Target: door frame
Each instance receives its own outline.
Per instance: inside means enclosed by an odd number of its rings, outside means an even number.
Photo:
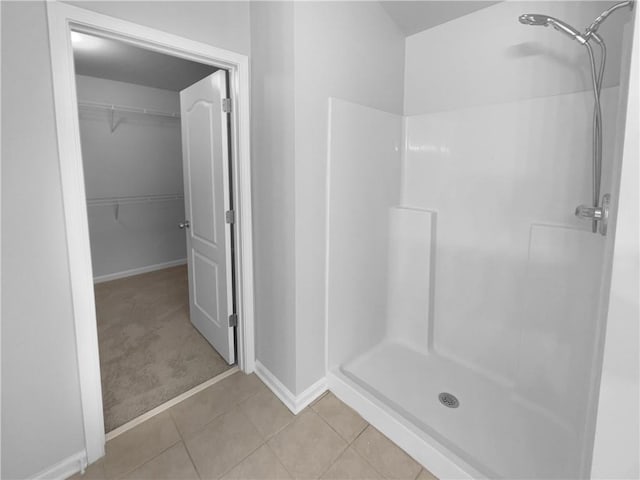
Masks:
[[[56,126],[72,298],[83,422],[87,462],[92,463],[105,454],[105,438],[95,305],[83,166],[82,161],[73,52],[70,33],[72,29],[123,41],[143,48],[226,69],[229,73],[229,87],[232,104],[231,121],[231,159],[233,200],[237,215],[234,238],[238,324],[237,331],[237,360],[239,368],[247,374],[255,370],[253,265],[252,240],[249,92],[249,61],[247,56],[134,23],[62,3],[47,1],[47,8]]]

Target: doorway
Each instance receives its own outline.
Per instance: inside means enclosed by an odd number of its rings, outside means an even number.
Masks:
[[[232,246],[233,222],[225,222],[225,212],[232,214],[231,173],[229,166],[228,109],[224,108],[227,95],[227,70],[150,51],[113,39],[72,31],[78,109],[93,272],[105,429],[108,433],[229,369],[235,362],[235,328],[227,320],[234,317],[234,271]]]
[[[74,311],[87,462],[91,463],[104,454],[105,435],[98,351],[98,334],[94,296],[89,227],[80,142],[80,125],[78,113],[78,96],[74,79],[73,51],[71,37],[72,31],[112,40],[185,60],[194,61],[223,72],[229,86],[218,85],[220,93],[225,92],[225,110],[230,107],[217,133],[221,138],[228,137],[230,148],[228,167],[229,180],[228,205],[214,207],[224,222],[231,217],[235,232],[228,235],[229,263],[235,270],[235,295],[228,303],[234,310],[220,308],[222,295],[220,290],[210,291],[211,282],[200,281],[212,277],[201,268],[190,269],[189,282],[195,277],[200,287],[190,299],[192,312],[194,303],[203,308],[225,329],[235,328],[236,337],[229,342],[234,348],[225,353],[236,356],[238,367],[246,373],[252,373],[255,363],[253,339],[253,287],[249,145],[248,72],[248,57],[184,38],[64,4],[52,3],[47,5],[58,132],[58,140]],[[214,268],[217,283],[223,284],[231,269]],[[109,113],[109,128],[116,129],[126,126],[114,114]],[[188,230],[207,240],[207,231],[196,227]],[[209,306],[214,306],[225,315],[212,316]],[[229,216],[226,210],[231,204],[233,213]],[[120,205],[118,213],[124,213],[124,205]],[[182,223],[195,220],[184,217]],[[211,258],[200,252],[203,257],[211,262]],[[222,126],[226,126],[227,132],[223,134]]]

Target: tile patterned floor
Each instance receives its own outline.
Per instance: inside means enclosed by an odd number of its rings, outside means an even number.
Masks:
[[[435,480],[433,476],[393,443],[332,394],[327,393],[295,417],[255,375],[244,375],[240,371],[108,442],[105,457],[89,467],[83,476],[76,474],[72,480],[139,479],[159,480],[222,479],[384,479]]]

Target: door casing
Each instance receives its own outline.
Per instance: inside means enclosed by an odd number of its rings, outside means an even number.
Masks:
[[[92,463],[105,454],[105,439],[95,306],[83,167],[81,154],[71,30],[79,31],[119,40],[133,45],[224,69],[229,72],[229,86],[232,109],[230,123],[233,202],[237,213],[234,240],[238,324],[237,333],[237,358],[239,368],[247,374],[255,370],[253,277],[250,164],[249,69],[248,56],[240,54],[134,23],[58,2],[47,2],[47,7],[56,125],[72,297],[85,444],[86,463]]]

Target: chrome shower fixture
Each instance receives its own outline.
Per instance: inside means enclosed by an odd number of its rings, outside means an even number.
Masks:
[[[567,24],[553,17],[537,14],[524,14],[519,17],[520,23],[533,26],[550,26],[576,40],[583,45],[587,40],[581,35],[579,31]]]
[[[540,14],[524,14],[519,17],[520,23],[533,26],[551,26],[585,46],[589,55],[594,97],[594,104],[592,150],[593,196],[591,205],[581,205],[577,207],[575,213],[577,217],[588,220],[592,222],[592,230],[595,234],[599,229],[601,234],[606,235],[606,225],[608,218],[608,203],[609,195],[604,195],[601,203],[600,196],[602,169],[602,117],[600,95],[606,61],[606,45],[600,36],[596,33],[599,27],[611,13],[621,8],[628,7],[633,8],[635,0],[627,0],[616,4],[600,14],[583,33],[563,22],[553,17]],[[596,61],[591,42],[591,39],[597,44],[601,52],[599,69],[596,68]]]
[[[584,37],[588,40],[596,32],[602,22],[612,13],[617,10],[628,6],[632,11],[635,1],[633,0],[628,0],[616,4],[609,8],[599,15],[585,31]]]
[[[576,29],[562,21],[553,17],[541,14],[524,14],[519,17],[520,23],[533,26],[552,26],[557,30],[564,33],[570,37],[575,39],[584,44],[594,35],[599,27],[609,15],[620,8],[629,7],[633,10],[635,0],[628,0],[618,3],[601,13],[582,34]]]

